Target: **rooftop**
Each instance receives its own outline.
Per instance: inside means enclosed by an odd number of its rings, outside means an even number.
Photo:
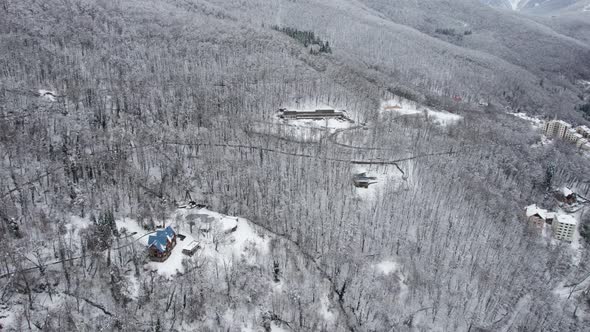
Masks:
[[[550,219],[552,218],[554,214],[547,211],[547,210],[537,207],[535,203],[526,207],[526,216],[529,217],[536,215],[538,215],[543,219]]]
[[[571,189],[567,187],[563,187],[561,190],[561,193],[566,197],[571,195],[575,193],[571,190]]]
[[[561,214],[557,215],[557,221],[560,223],[566,224],[575,225],[577,224],[577,220],[572,216],[570,215]]]
[[[563,125],[567,127],[571,127],[571,124],[568,123],[562,120],[553,120],[550,122],[555,123],[557,123]]]

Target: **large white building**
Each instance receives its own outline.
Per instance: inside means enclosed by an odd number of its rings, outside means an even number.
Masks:
[[[572,126],[568,123],[562,120],[553,120],[546,122],[544,125],[544,131],[545,135],[550,136],[554,136],[563,139],[566,133]]]
[[[553,220],[552,226],[555,238],[566,241],[570,242],[573,240],[573,236],[576,228],[577,222],[575,218],[569,215],[558,214],[554,221]]]

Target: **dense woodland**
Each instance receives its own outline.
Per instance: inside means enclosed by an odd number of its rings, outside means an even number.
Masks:
[[[329,22],[323,29],[312,16],[289,15],[288,10],[347,17],[353,4],[343,0],[344,9],[329,8],[339,2],[277,1],[262,9],[261,1],[96,1],[76,0],[26,1],[4,0],[0,6],[0,240],[3,246],[0,268],[0,318],[11,312],[11,323],[0,330],[89,331],[241,331],[245,325],[256,331],[270,331],[274,325],[293,331],[393,331],[403,330],[479,331],[583,331],[590,322],[590,296],[578,291],[566,299],[554,294],[559,285],[578,282],[590,273],[588,242],[577,265],[567,244],[554,244],[534,234],[523,221],[523,207],[533,202],[552,204],[549,189],[566,185],[589,197],[589,159],[567,143],[533,147],[541,137],[527,122],[505,113],[505,108],[585,122],[575,107],[580,104],[578,80],[589,78],[587,44],[552,39],[550,47],[575,44],[564,58],[533,67],[522,59],[508,64],[511,54],[483,54],[481,45],[468,50],[431,36],[421,20],[383,23],[372,16],[357,17],[357,24]],[[216,211],[247,218],[272,240],[270,254],[222,265],[206,260],[186,260],[185,273],[168,279],[142,268],[147,259],[143,246],[127,242],[114,220],[131,217],[147,230],[166,221],[187,192]],[[316,141],[280,134],[283,126],[276,122],[276,110],[297,101],[346,109],[354,121],[370,128],[332,137],[326,129]],[[391,161],[405,176],[372,200],[360,199],[350,181],[357,161]],[[390,116],[377,112],[380,102],[396,94],[461,115],[461,122],[443,127],[428,119]],[[314,31],[311,38],[332,50],[315,54],[275,26],[287,26],[300,31]],[[376,275],[371,266],[384,259],[393,259],[402,268],[393,276]],[[381,16],[403,13],[406,21],[415,13],[405,1]],[[327,321],[319,309],[325,294],[336,319]],[[72,217],[91,220],[86,227],[73,231]],[[487,33],[474,27],[461,43]],[[55,90],[55,99],[39,97],[38,89]],[[384,1],[363,1],[369,9],[385,6]],[[463,96],[463,103],[452,102],[455,94]],[[490,102],[486,108],[476,103],[483,99]],[[283,291],[273,291],[279,279]],[[381,23],[391,28],[374,30]]]

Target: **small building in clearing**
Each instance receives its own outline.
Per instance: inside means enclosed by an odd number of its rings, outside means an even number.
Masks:
[[[172,229],[171,225],[161,230],[157,230],[155,235],[150,235],[148,239],[148,243],[147,247],[149,256],[151,260],[156,261],[163,262],[171,255],[172,249],[176,246],[177,238],[176,232]]]
[[[199,242],[193,240],[192,242],[187,245],[183,250],[182,248],[182,253],[188,256],[193,256],[200,247],[200,246]]]

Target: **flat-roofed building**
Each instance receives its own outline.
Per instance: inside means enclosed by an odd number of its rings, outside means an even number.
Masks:
[[[564,140],[574,143],[578,141],[576,140],[583,138],[582,136],[573,129],[569,128],[571,129],[566,130],[563,137]]]
[[[570,242],[573,240],[573,236],[577,225],[577,221],[574,217],[570,215],[558,214],[553,222],[552,226],[554,235],[557,239]]]
[[[568,123],[562,120],[553,120],[546,122],[544,125],[544,131],[545,135],[550,136],[552,136],[560,138],[564,138],[566,134],[566,133],[572,126]]]
[[[564,138],[569,129],[571,129],[571,125],[561,120],[557,120],[558,124],[557,128],[556,135],[558,138]]]
[[[589,142],[588,139],[582,138],[580,139],[576,142],[576,146],[580,148],[583,148],[583,145],[587,144]]]

